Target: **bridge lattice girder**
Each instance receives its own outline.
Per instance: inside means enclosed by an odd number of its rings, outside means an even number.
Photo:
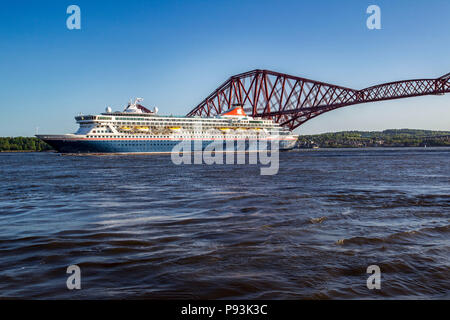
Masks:
[[[309,120],[321,114],[339,108],[355,104],[428,95],[437,95],[450,92],[450,73],[435,79],[418,79],[392,82],[378,85],[358,90],[276,72],[265,70],[254,70],[240,74],[231,77],[213,92],[188,114],[188,116],[214,116],[220,114],[229,109],[234,105],[243,105],[246,112],[254,117],[269,118],[292,130]]]

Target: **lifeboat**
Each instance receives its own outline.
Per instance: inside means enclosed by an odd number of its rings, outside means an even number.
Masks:
[[[224,132],[227,132],[231,129],[229,128],[220,128],[218,129]]]
[[[128,131],[132,130],[132,128],[126,126],[123,126],[119,128],[121,129],[119,130]]]
[[[150,130],[149,127],[143,126],[136,126],[135,129],[140,132],[148,132]]]
[[[169,130],[173,131],[177,131],[181,130],[181,127],[169,127]]]

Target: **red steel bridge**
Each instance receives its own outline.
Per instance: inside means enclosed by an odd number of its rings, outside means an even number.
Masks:
[[[450,73],[435,79],[419,79],[399,81],[381,84],[358,90],[294,76],[267,70],[254,70],[230,77],[230,78],[187,114],[187,116],[213,116],[218,115],[236,105],[242,105],[247,114],[252,116],[272,119],[291,130],[296,128],[311,119],[331,110],[351,105],[363,103],[429,95],[440,95],[450,92]]]

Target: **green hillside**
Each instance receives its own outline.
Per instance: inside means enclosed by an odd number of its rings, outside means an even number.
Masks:
[[[440,146],[450,146],[450,131],[439,131],[412,129],[388,129],[390,130],[368,132],[362,131],[349,131],[311,135],[300,135],[298,141],[298,147],[303,148],[319,147],[326,148],[377,147],[407,147]]]

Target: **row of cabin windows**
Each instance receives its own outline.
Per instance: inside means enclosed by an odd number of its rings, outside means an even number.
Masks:
[[[169,125],[178,124],[190,124],[197,125],[201,123],[196,122],[178,120],[168,121],[162,121],[160,120],[156,121],[152,121],[135,119],[131,119],[127,121],[126,120],[118,119],[119,120],[113,122],[114,124],[121,123],[133,124],[137,123],[144,124],[151,124],[155,123],[160,124],[171,124]],[[272,122],[271,121],[267,122],[267,121],[262,122],[256,121],[232,121],[223,120],[219,121],[215,121],[211,122],[207,121],[202,122],[201,124],[205,125],[224,125],[232,123],[233,124],[272,124]],[[133,122],[128,122],[131,121]]]
[[[131,122],[125,121],[116,121],[118,122],[114,122],[114,124],[143,124],[150,125],[157,124],[162,125],[166,124],[175,125],[181,125],[185,124],[190,125],[206,125],[210,126],[219,125],[229,125],[230,123],[229,121],[221,121],[206,123],[193,123],[189,121],[178,121],[173,123],[169,123],[165,121],[149,122],[143,122],[135,121]],[[266,122],[262,123],[258,123],[238,122],[231,122],[232,125],[233,124],[239,125],[246,124],[253,125],[268,124],[272,124]]]
[[[92,135],[88,135],[89,138],[144,138],[154,137],[163,138],[171,138],[171,136],[155,136],[157,135],[149,136],[104,136]],[[223,138],[223,135],[217,136],[212,136],[208,135],[208,138]],[[195,135],[191,137],[194,138],[203,138],[206,136],[195,136]],[[251,137],[255,137],[256,139],[256,136],[244,136],[247,138]],[[172,138],[178,138],[173,136],[172,136]]]
[[[190,123],[174,123],[176,124],[160,123],[156,124],[140,122],[117,122],[113,124],[117,127],[120,126],[138,125],[141,126],[152,126],[161,127],[171,125],[176,126],[180,126],[186,128],[195,128],[200,126]],[[202,124],[201,127],[211,128],[218,127],[234,127],[238,128],[239,126],[243,126],[243,124],[239,124],[221,123],[216,123],[212,124]],[[250,124],[245,124],[246,127],[254,128],[261,127],[272,128],[272,125]],[[90,127],[90,125],[86,124],[80,124],[80,127]],[[107,128],[107,126],[97,126],[97,128]]]
[[[198,122],[199,121],[209,122],[226,121],[230,121],[228,120],[222,120],[203,118],[201,119],[197,118],[193,118],[189,120],[185,120],[165,118],[138,118],[120,117],[116,117],[115,120],[118,121],[122,121],[126,120],[131,121],[161,121],[174,122],[187,121],[191,122],[194,121]],[[260,123],[267,123],[271,121],[269,120],[240,120],[241,122]],[[104,120],[111,120],[100,117],[97,119]],[[86,119],[84,120],[90,120],[88,119],[84,118]]]
[[[120,143],[117,145],[122,146],[144,146],[147,144],[131,143]],[[154,145],[159,145],[157,146],[166,145],[173,145],[173,143],[161,143],[157,142],[159,143],[151,143]]]

